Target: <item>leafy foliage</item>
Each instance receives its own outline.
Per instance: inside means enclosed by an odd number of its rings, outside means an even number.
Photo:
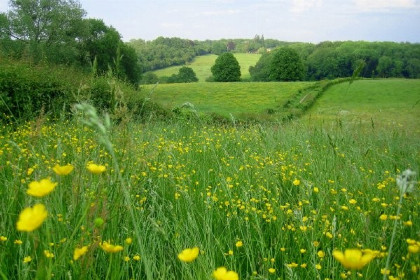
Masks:
[[[238,62],[232,53],[222,53],[216,60],[214,65],[212,66],[211,71],[216,82],[231,82],[240,81],[241,72],[240,67]]]
[[[44,113],[54,118],[67,115],[75,102],[89,102],[102,111],[110,112],[115,118],[127,117],[140,118],[144,117],[152,111],[159,115],[165,115],[165,111],[141,98],[138,91],[131,85],[120,81],[109,73],[104,76],[89,76],[79,71],[75,71],[67,67],[55,66],[40,63],[35,66],[27,63],[11,60],[0,60],[0,119],[9,119],[16,121],[33,119]]]
[[[166,81],[169,83],[187,83],[196,82],[199,80],[198,79],[195,73],[192,68],[183,66],[185,67],[183,67],[180,68],[178,74],[174,74]]]
[[[139,61],[144,71],[146,71],[163,68],[174,65],[182,65],[192,60],[197,54],[194,41],[177,38],[169,38],[159,37],[156,39],[149,42],[140,39],[138,40],[131,40],[128,44],[135,49],[139,59]]]
[[[270,65],[270,79],[277,81],[291,81],[302,80],[304,76],[304,69],[301,58],[298,53],[294,50],[290,48],[281,48],[275,52],[272,58]]]
[[[266,53],[262,55],[258,61],[255,66],[250,66],[249,71],[251,76],[251,80],[254,81],[270,81],[270,67],[272,59],[272,55],[270,53]]]
[[[137,55],[134,49],[122,42],[120,34],[114,28],[106,26],[102,20],[92,19],[84,19],[85,12],[77,1],[69,0],[51,0],[47,1],[39,0],[34,1],[30,0],[10,1],[10,11],[6,14],[0,14],[0,53],[17,58],[26,58],[36,63],[45,62],[56,64],[72,65],[85,70],[90,68],[96,57],[96,67],[97,73],[103,75],[111,68],[118,78],[126,80],[133,84],[138,84],[141,73]]]

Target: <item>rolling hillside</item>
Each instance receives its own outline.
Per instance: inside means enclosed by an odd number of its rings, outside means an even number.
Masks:
[[[308,111],[302,116],[306,120],[336,121],[339,117],[342,120],[384,123],[398,125],[408,125],[420,130],[418,122],[420,118],[420,80],[394,79],[382,79],[380,80],[358,80],[350,85],[346,82],[334,85],[327,89]],[[202,83],[180,84],[159,84],[154,90],[152,86],[144,86],[142,90],[144,95],[149,95],[152,100],[165,107],[171,109],[180,106],[186,102],[191,102],[199,113],[214,113],[226,116],[232,115],[240,118],[252,115],[262,115],[273,109],[278,113],[294,112],[295,108],[287,108],[283,106],[290,100],[297,99],[296,110],[300,107],[302,90],[316,84],[314,82],[272,82],[268,83]]]
[[[378,123],[396,126],[408,126],[420,131],[420,125],[418,121],[420,118],[420,80],[394,79],[383,79],[379,80],[361,80],[354,82],[350,87],[348,83],[339,84],[330,88],[319,98],[315,104],[305,115],[304,119],[318,119],[335,121],[338,119],[358,122]]]
[[[206,79],[212,75],[210,70],[214,63],[218,55],[205,55],[196,57],[190,64],[185,65],[192,68],[196,74],[200,82],[204,82]],[[249,67],[255,65],[259,59],[261,55],[260,54],[234,53],[235,56],[239,63],[241,67],[241,79],[249,79],[250,77],[249,70],[248,72]],[[153,71],[158,77],[167,76],[178,73],[178,70],[183,66],[174,66],[170,67]]]

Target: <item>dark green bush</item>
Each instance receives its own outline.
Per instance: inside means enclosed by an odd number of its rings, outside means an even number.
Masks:
[[[41,114],[45,114],[53,118],[64,116],[71,113],[72,106],[79,102],[88,102],[95,106],[99,111],[105,111],[119,119],[130,117],[137,119],[145,118],[149,115],[166,116],[166,112],[157,105],[145,101],[133,85],[123,82],[110,75],[95,77],[89,73],[83,73],[69,68],[47,65],[33,65],[20,61],[5,60],[0,57],[0,120],[10,119],[13,121],[34,119]]]

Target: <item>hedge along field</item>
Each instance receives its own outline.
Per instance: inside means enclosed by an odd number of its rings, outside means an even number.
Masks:
[[[197,56],[191,63],[186,65],[187,66],[192,68],[196,74],[200,82],[204,82],[208,77],[212,76],[211,69],[215,62],[217,55],[206,55],[202,56]],[[241,67],[241,79],[250,79],[249,67],[255,65],[259,59],[261,55],[257,54],[234,53],[234,55],[238,61]],[[153,71],[158,77],[166,76],[170,76],[173,74],[177,74],[179,70],[182,66],[174,66],[170,67]]]
[[[283,105],[285,101],[300,89],[312,84],[312,82],[285,82],[249,83],[244,82],[232,83],[219,83],[213,82],[211,83],[166,84],[143,86],[142,91],[144,95],[150,96],[151,100],[164,107],[171,109],[180,106],[186,102],[191,102],[199,113],[216,113],[224,116],[228,116],[241,117],[241,115],[254,114],[260,114],[271,108]]]
[[[360,80],[356,81],[350,85],[346,83],[339,84],[331,87],[320,97],[312,108],[306,114],[304,119],[335,121],[339,119],[356,122],[368,123],[374,125],[385,125],[389,127],[396,126],[404,126],[417,132],[420,133],[420,80],[396,79],[382,79],[378,80]]]
[[[381,279],[385,273],[390,279],[416,279],[420,266],[419,186],[415,178],[398,179],[406,167],[418,171],[420,142],[402,127],[372,130],[349,123],[345,129],[341,126],[330,127],[310,126],[295,122],[284,125],[259,125],[244,127],[201,125],[190,122],[165,123],[153,122],[143,125],[127,123],[110,128],[88,108],[88,116],[52,124],[43,118],[13,129],[9,126],[0,127],[0,177],[2,182],[0,208],[0,276],[4,279],[14,278],[27,279],[213,279]],[[226,267],[230,274],[222,269],[213,272],[219,267]]]

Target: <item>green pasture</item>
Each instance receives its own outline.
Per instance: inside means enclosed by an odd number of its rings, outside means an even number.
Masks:
[[[232,83],[202,83],[179,84],[160,84],[156,87],[149,85],[142,87],[143,94],[150,96],[151,100],[161,105],[166,108],[172,109],[180,106],[186,102],[191,102],[199,113],[215,113],[226,116],[232,115],[236,117],[242,114],[254,114],[263,113],[268,109],[275,108],[284,104],[286,100],[295,94],[298,90],[308,86],[312,82],[279,82],[257,83],[244,82]]]
[[[331,120],[334,121],[338,119],[356,122],[372,123],[372,125],[381,124],[399,126],[405,125],[419,130],[420,110],[420,80],[394,79],[381,79],[379,80],[359,80],[350,85],[346,83],[339,84],[331,87],[319,98],[313,107],[305,114],[305,119]]]
[[[217,55],[210,54],[212,55],[197,56],[191,63],[186,65],[187,66],[192,68],[196,74],[200,82],[202,82],[212,75],[211,70],[210,70],[214,63],[217,57]],[[250,79],[249,67],[255,65],[259,59],[261,55],[259,54],[235,53],[234,55],[238,61],[241,67],[241,79]],[[166,76],[170,76],[173,74],[177,74],[179,69],[183,66],[174,66],[154,71],[153,72],[159,77]]]

